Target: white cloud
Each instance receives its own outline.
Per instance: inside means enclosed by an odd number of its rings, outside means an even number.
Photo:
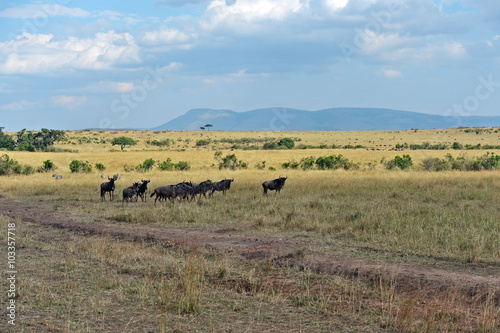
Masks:
[[[115,82],[112,84],[115,91],[123,93],[130,92],[135,88],[134,84],[130,82]]]
[[[345,8],[349,1],[350,0],[324,0],[324,5],[329,9],[334,12],[339,10]]]
[[[63,16],[76,17],[87,17],[91,14],[83,9],[77,8],[70,8],[62,5],[56,4],[43,4],[39,5],[35,4],[29,4],[21,7],[17,7],[7,8],[0,12],[0,17],[14,18],[33,19],[41,19],[45,17]]]
[[[397,78],[402,76],[402,75],[401,71],[393,69],[387,68],[383,68],[378,71],[377,72],[378,75],[388,78]]]
[[[310,0],[240,0],[230,4],[224,0],[214,0],[207,6],[206,16],[202,22],[203,29],[212,29],[220,25],[224,25],[237,26],[243,24],[249,24],[265,20],[282,21],[291,14],[298,13],[309,7]]]
[[[8,111],[20,111],[25,110],[35,105],[33,104],[35,103],[24,100],[20,100],[22,101],[18,101],[12,102],[8,104],[0,105],[0,109]]]
[[[80,39],[70,36],[62,40],[54,40],[53,34],[33,34],[25,33],[14,40],[0,43],[0,73],[7,74],[42,73],[58,70],[87,69],[100,70],[112,69],[116,64],[136,63],[140,62],[139,53],[139,48],[135,43],[134,38],[128,33],[117,33],[113,31],[103,33],[97,33],[92,38]]]
[[[420,47],[409,47],[403,48],[390,52],[386,52],[384,56],[386,59],[394,61],[413,62],[419,62],[433,60],[450,60],[461,59],[466,56],[466,50],[462,43],[456,42],[433,42]]]
[[[73,96],[61,95],[59,96],[53,96],[51,99],[53,104],[59,106],[69,109],[75,109],[80,106],[84,104],[87,100],[87,97],[83,96]]]
[[[216,84],[221,83],[230,84],[236,82],[250,81],[254,81],[258,79],[266,79],[271,75],[268,73],[255,73],[249,74],[246,69],[241,69],[239,71],[227,74],[220,75],[216,75],[208,77],[202,78],[202,82],[206,84]]]
[[[163,27],[158,30],[145,32],[140,39],[141,42],[148,45],[171,44],[179,44],[184,43],[191,39],[197,37],[194,35],[188,35],[176,29],[171,29]]]

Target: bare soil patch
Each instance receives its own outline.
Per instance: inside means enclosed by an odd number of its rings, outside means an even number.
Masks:
[[[347,256],[334,256],[316,252],[314,249],[333,247],[337,245],[305,241],[301,239],[284,239],[268,236],[253,236],[243,234],[233,229],[225,229],[214,232],[186,229],[137,225],[120,225],[107,223],[103,221],[93,221],[81,216],[73,216],[45,208],[20,203],[0,195],[0,214],[22,220],[84,233],[108,235],[118,238],[155,242],[168,246],[211,246],[223,249],[248,260],[269,260],[278,265],[290,265],[322,273],[360,278],[373,281],[383,278],[393,283],[396,290],[410,293],[422,289],[431,289],[437,292],[450,290],[469,296],[493,295],[494,302],[498,305],[500,301],[500,277],[497,273],[498,267],[488,265],[447,262],[448,269],[428,267],[424,265],[383,263],[364,260]]]

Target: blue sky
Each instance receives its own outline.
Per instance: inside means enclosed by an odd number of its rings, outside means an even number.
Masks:
[[[194,108],[212,108],[242,111],[276,106],[313,110],[335,107],[377,107],[446,115],[500,115],[500,2],[496,0],[471,1],[435,0],[394,1],[380,0],[231,0],[89,1],[55,0],[51,1],[1,1],[0,6],[0,124],[8,130],[51,128],[64,129],[95,128],[149,128],[164,123]]]

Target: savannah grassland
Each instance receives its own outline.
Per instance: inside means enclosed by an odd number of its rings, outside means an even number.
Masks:
[[[0,193],[11,199],[84,218],[82,223],[100,223],[113,225],[173,227],[213,232],[228,231],[253,237],[273,237],[310,243],[294,250],[289,256],[312,258],[316,255],[351,258],[373,262],[411,264],[477,274],[500,274],[500,171],[467,172],[463,171],[426,172],[419,165],[424,158],[451,155],[481,156],[494,150],[390,150],[397,144],[440,144],[500,145],[500,135],[496,129],[479,133],[450,129],[374,132],[110,132],[85,131],[68,132],[69,141],[55,146],[67,152],[47,153],[6,152],[14,160],[37,167],[50,158],[64,178],[58,182],[47,173],[1,177]],[[19,314],[17,331],[32,332],[174,332],[202,331],[265,332],[393,331],[398,332],[496,332],[500,330],[500,314],[493,290],[477,295],[465,295],[457,288],[438,290],[396,288],[390,276],[378,275],[370,280],[328,274],[275,263],[270,260],[246,260],[230,249],[194,244],[181,245],[139,242],[61,230],[0,216],[2,239],[6,239],[7,222],[16,222],[19,270]],[[121,190],[142,179],[151,179],[150,189],[187,180],[198,182],[208,179],[215,181],[228,177],[235,180],[226,196],[216,192],[213,198],[192,202],[154,205],[153,200],[121,205]],[[295,145],[363,145],[365,149],[330,149],[254,150],[233,149],[220,139],[267,138],[297,138]],[[356,170],[283,170],[281,163],[311,156],[317,157],[341,154],[361,166]],[[68,165],[73,159],[105,164],[105,175],[121,174],[113,202],[101,202],[99,196],[100,172],[96,170],[89,174],[71,174]],[[191,168],[187,171],[124,171],[124,165],[134,167],[149,158],[156,160],[189,161]],[[386,170],[379,160],[409,153],[415,166],[409,171]],[[219,170],[213,153],[220,150],[247,163],[248,169]],[[289,177],[282,194],[263,196],[261,182],[281,176]],[[109,143],[111,138],[125,135],[138,140],[138,144],[122,151]],[[152,146],[147,140],[173,140],[169,147]],[[211,140],[207,146],[197,147],[196,140]],[[266,160],[264,170],[255,166]],[[2,315],[1,331],[7,322]]]

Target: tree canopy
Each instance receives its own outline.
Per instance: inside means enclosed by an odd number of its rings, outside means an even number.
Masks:
[[[138,144],[137,143],[135,140],[129,137],[122,136],[120,137],[115,138],[111,141],[112,145],[120,145],[121,147],[122,152],[123,150],[126,146],[130,146]]]
[[[3,127],[0,127],[0,148],[4,148],[8,150],[31,151],[41,151],[45,150],[56,142],[65,138],[65,132],[62,130],[51,130],[44,128],[37,132],[32,131],[28,131],[25,129],[20,130],[13,136],[3,133]]]

